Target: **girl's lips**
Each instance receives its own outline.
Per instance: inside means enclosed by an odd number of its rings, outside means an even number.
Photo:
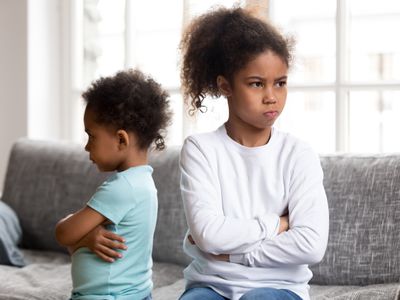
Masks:
[[[264,117],[265,116],[268,118],[273,119],[271,118],[276,118],[278,114],[278,112],[276,111],[268,111],[264,113]]]

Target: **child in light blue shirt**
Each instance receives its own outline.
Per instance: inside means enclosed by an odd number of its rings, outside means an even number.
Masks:
[[[61,220],[56,227],[56,237],[60,244],[69,247],[72,253],[72,278],[73,284],[72,299],[140,300],[151,299],[152,282],[151,277],[153,237],[156,223],[157,211],[157,191],[152,178],[153,169],[148,164],[148,150],[153,142],[158,150],[164,149],[164,141],[161,133],[168,124],[170,116],[168,105],[168,96],[156,82],[137,71],[118,72],[114,77],[99,78],[83,95],[87,104],[84,117],[85,130],[90,138],[85,148],[89,153],[91,161],[96,164],[100,171],[117,171],[100,186],[84,208]],[[101,225],[121,242],[118,247],[110,243],[109,248],[117,248],[118,259],[111,259],[107,253],[110,249],[96,250],[87,248],[85,239]],[[102,251],[106,256],[101,256]]]

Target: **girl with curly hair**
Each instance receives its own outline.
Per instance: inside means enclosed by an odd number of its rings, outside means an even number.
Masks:
[[[323,184],[323,175],[318,156],[306,143],[275,128],[274,124],[284,108],[287,95],[288,70],[291,62],[291,42],[286,39],[271,25],[253,16],[243,8],[224,9],[220,8],[200,16],[191,23],[182,39],[183,63],[181,76],[185,96],[191,100],[192,110],[202,110],[204,97],[226,97],[229,110],[229,119],[214,132],[196,134],[186,139],[181,152],[181,189],[187,222],[189,229],[184,241],[184,250],[193,260],[185,270],[186,290],[180,299],[242,299],[309,299],[308,283],[312,276],[309,266],[320,261],[326,249],[328,236],[328,206]]]

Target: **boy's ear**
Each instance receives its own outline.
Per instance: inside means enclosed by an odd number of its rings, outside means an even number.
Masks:
[[[128,133],[124,130],[121,129],[117,131],[118,145],[118,147],[121,151],[122,150],[129,146],[130,142]]]
[[[220,75],[217,78],[217,85],[220,92],[223,96],[227,97],[231,96],[232,92],[232,90],[229,82],[224,76]]]

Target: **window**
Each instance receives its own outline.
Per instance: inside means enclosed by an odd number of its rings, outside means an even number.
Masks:
[[[279,121],[279,126],[309,141],[320,152],[348,151],[353,152],[385,152],[400,151],[400,139],[396,139],[396,128],[400,128],[400,120],[394,116],[400,116],[400,66],[399,62],[400,50],[400,42],[388,33],[400,27],[400,4],[395,1],[329,0],[325,1],[309,0],[300,1],[286,0],[270,0],[270,15],[275,24],[279,24],[284,30],[294,34],[297,40],[296,61],[289,79],[289,92],[286,111]]]
[[[400,139],[396,139],[396,130],[400,125],[400,85],[400,41],[390,34],[400,27],[400,2],[388,0],[375,1],[317,0],[272,0],[266,1],[248,0],[242,1],[242,5],[253,2],[268,3],[268,14],[273,23],[286,33],[294,36],[297,41],[294,64],[289,75],[289,93],[286,107],[276,126],[310,142],[319,153],[326,153],[338,151],[363,152],[383,152],[400,151]],[[73,0],[77,8],[70,24],[82,24],[76,27],[75,37],[80,37],[81,43],[76,42],[75,62],[81,62],[83,67],[72,68],[76,84],[71,93],[82,114],[83,108],[79,95],[90,82],[100,76],[110,75],[123,68],[138,67],[155,78],[169,91],[174,111],[174,118],[167,140],[168,144],[180,144],[185,136],[193,132],[213,130],[228,118],[225,99],[205,99],[208,110],[206,115],[200,113],[194,118],[188,117],[180,93],[179,70],[179,42],[183,26],[193,17],[216,5],[232,6],[237,1],[196,1],[192,0],[172,1],[157,1],[155,10],[153,1],[122,0],[117,2],[104,0]],[[75,131],[84,132],[76,126]],[[83,141],[83,133],[79,139]]]

